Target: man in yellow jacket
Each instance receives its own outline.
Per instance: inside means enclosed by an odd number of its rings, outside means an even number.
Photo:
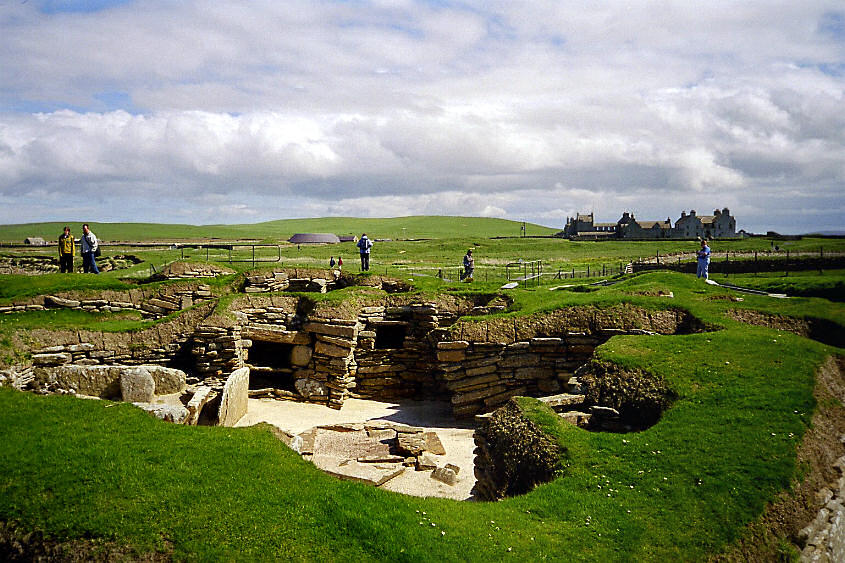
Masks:
[[[58,246],[59,253],[60,273],[73,273],[73,262],[75,251],[75,242],[73,237],[70,232],[70,228],[65,225],[63,234],[59,238]]]

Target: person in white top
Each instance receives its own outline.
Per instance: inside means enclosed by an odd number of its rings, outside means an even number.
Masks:
[[[95,257],[99,247],[97,239],[93,232],[89,228],[88,223],[82,225],[83,235],[81,238],[81,252],[83,260],[83,272],[88,273],[100,274],[96,262]]]

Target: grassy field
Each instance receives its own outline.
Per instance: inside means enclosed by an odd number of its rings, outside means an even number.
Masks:
[[[103,241],[141,241],[197,239],[230,240],[250,239],[276,243],[286,241],[295,233],[329,232],[339,235],[359,235],[365,231],[370,238],[408,239],[453,237],[456,232],[469,237],[520,236],[522,223],[503,219],[468,217],[411,216],[407,217],[366,219],[345,217],[280,220],[253,224],[231,225],[202,225],[135,223],[101,223],[88,221],[92,231]],[[49,240],[56,240],[65,225],[70,225],[76,237],[81,236],[81,220],[66,223],[58,222],[0,225],[0,242],[22,243],[26,237],[37,236]],[[542,236],[551,235],[561,230],[527,223],[525,235]]]
[[[748,288],[761,290],[773,293],[784,293],[789,295],[821,297],[836,301],[845,300],[845,270],[833,270],[821,272],[816,271],[794,272],[779,272],[724,276],[714,274],[713,279],[721,283],[727,283]]]
[[[523,407],[566,449],[564,474],[526,495],[496,503],[470,503],[408,497],[328,477],[281,444],[268,430],[173,426],[153,419],[130,405],[57,396],[41,397],[0,388],[0,519],[63,541],[88,537],[134,555],[157,551],[179,559],[217,560],[270,559],[416,561],[427,560],[558,560],[613,561],[704,560],[742,538],[766,505],[804,475],[795,453],[818,406],[813,397],[814,373],[825,357],[843,351],[787,332],[738,323],[726,313],[739,307],[786,316],[820,318],[845,327],[845,304],[810,296],[783,300],[744,294],[742,303],[723,298],[736,294],[677,273],[657,272],[627,278],[614,286],[550,291],[551,279],[538,289],[513,291],[512,317],[583,304],[604,307],[630,302],[648,308],[680,307],[717,330],[691,335],[614,337],[596,350],[596,358],[661,377],[679,398],[654,427],[634,434],[591,433],[563,423],[533,400],[521,399]],[[505,261],[538,251],[567,264],[600,263],[602,259],[627,259],[660,243],[575,243],[554,239],[490,239],[477,236],[478,260]],[[388,272],[411,274],[415,268],[455,267],[467,246],[467,239],[444,238],[436,241],[379,243],[375,248],[376,273],[389,258]],[[127,330],[144,325],[136,318],[47,311],[0,316],[0,351],[8,352],[13,339],[36,327],[70,327]],[[4,300],[68,289],[89,291],[126,289],[121,271],[102,275],[0,276]],[[421,276],[413,280],[421,298],[441,292],[494,292],[500,281],[481,279],[470,285]],[[284,265],[323,265],[336,247],[285,248]],[[790,275],[795,289],[813,292],[841,283],[841,275]],[[352,298],[359,289],[348,288],[326,299]],[[148,255],[167,262],[175,251],[155,251]],[[786,541],[772,553],[794,557]],[[214,282],[222,288],[236,279],[232,276]],[[482,265],[492,271],[503,268],[499,262]],[[675,298],[651,297],[671,290]]]
[[[205,226],[150,224],[92,224],[92,228],[103,241],[192,241],[196,244],[253,240],[270,246],[235,245],[233,249],[166,245],[151,248],[116,244],[103,247],[106,255],[133,254],[145,262],[121,273],[120,277],[143,278],[174,260],[209,261],[224,264],[239,272],[258,267],[326,268],[331,258],[343,257],[345,271],[360,272],[357,247],[352,243],[329,245],[292,245],[285,242],[295,232],[334,232],[340,234],[359,234],[365,230],[372,239],[392,239],[376,242],[372,252],[371,269],[374,273],[410,277],[422,275],[457,278],[463,256],[468,248],[473,248],[476,266],[476,279],[503,282],[507,279],[507,264],[521,261],[541,261],[546,285],[558,285],[560,278],[611,276],[633,260],[671,257],[671,260],[693,261],[698,245],[695,241],[570,241],[565,239],[520,237],[522,223],[498,219],[453,217],[406,217],[386,219],[358,219],[342,218],[287,220],[247,225]],[[808,238],[787,241],[759,238],[713,241],[713,261],[722,261],[729,252],[732,260],[752,258],[754,253],[769,255],[777,243],[780,249],[775,255],[784,257],[788,250],[791,256],[845,252],[845,239]],[[35,234],[54,239],[62,225],[58,223],[0,226],[0,241],[22,241],[24,237]],[[7,254],[54,257],[55,250],[51,247],[9,250]],[[541,236],[556,233],[555,229],[528,224],[526,234]],[[517,277],[516,268],[511,268],[512,275]]]

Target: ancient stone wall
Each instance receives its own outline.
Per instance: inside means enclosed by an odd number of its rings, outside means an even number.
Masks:
[[[357,367],[355,374],[356,380],[353,396],[376,399],[389,400],[407,397],[432,397],[442,390],[435,377],[435,364],[433,350],[427,337],[430,331],[439,327],[439,318],[436,306],[430,303],[418,303],[408,305],[387,307],[379,306],[363,308],[358,318],[364,329],[359,333],[355,356]]]
[[[588,335],[580,332],[567,334],[558,338],[537,338],[509,344],[484,342],[446,341],[437,343],[438,375],[451,395],[450,399],[456,416],[469,416],[483,412],[488,412],[517,395],[539,396],[559,392],[569,381],[576,369],[588,361],[596,347],[609,337],[602,335]]]
[[[116,333],[89,331],[56,331],[44,329],[37,329],[29,332],[32,343],[32,366],[43,367],[65,365],[130,365],[153,364],[172,367],[180,367],[180,363],[187,360],[188,346],[196,328],[211,311],[211,305],[207,304],[187,311],[174,320],[141,331]]]
[[[204,325],[199,327],[193,332],[191,340],[191,353],[195,358],[194,368],[197,376],[204,379],[218,377],[232,372],[244,366],[243,355],[244,343],[239,325],[227,327]]]
[[[112,313],[137,310],[146,318],[159,318],[176,311],[187,309],[193,305],[214,298],[209,285],[199,285],[186,287],[167,286],[156,290],[131,290],[127,292],[107,292],[95,299],[80,297],[70,294],[40,296],[8,306],[0,306],[0,314],[59,308],[82,310],[93,313]]]
[[[822,498],[824,506],[818,512],[814,520],[798,532],[798,541],[803,547],[800,558],[801,562],[826,562],[845,561],[845,474],[845,455],[836,461],[835,467],[839,473],[839,478],[832,486],[823,490],[819,494]]]
[[[292,277],[288,271],[276,271],[264,273],[259,273],[247,276],[245,281],[244,292],[250,294],[286,291],[295,292],[311,292],[324,293],[345,286],[341,278],[340,270],[331,272],[311,274],[296,271]]]

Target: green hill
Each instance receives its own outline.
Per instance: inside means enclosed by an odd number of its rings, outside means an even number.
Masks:
[[[286,240],[295,233],[308,232],[329,232],[341,235],[359,235],[364,231],[372,238],[411,239],[428,238],[521,236],[522,222],[494,218],[437,216],[410,216],[391,218],[366,218],[334,217],[299,219],[287,219],[251,224],[227,225],[199,225],[143,223],[104,223],[90,222],[91,229],[103,241],[131,241],[209,239],[233,240],[238,239],[256,239],[273,241]],[[81,234],[81,222],[44,222],[6,225],[0,225],[0,242],[22,243],[26,237],[41,237],[49,241],[56,240],[65,225],[69,224],[76,237]],[[526,222],[526,235],[552,235],[560,230]]]

